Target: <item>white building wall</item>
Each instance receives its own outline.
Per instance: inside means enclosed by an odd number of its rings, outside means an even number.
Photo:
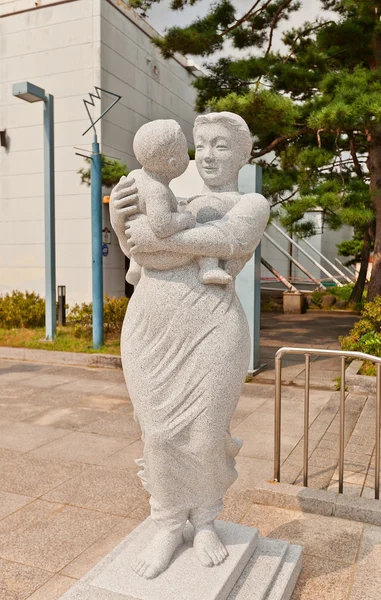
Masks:
[[[43,103],[30,104],[12,96],[12,84],[27,80],[53,94],[55,99],[56,222],[57,285],[66,285],[68,304],[91,300],[91,245],[90,188],[80,184],[79,169],[85,166],[84,158],[75,155],[75,147],[91,150],[92,132],[82,136],[89,123],[83,102],[95,85],[107,88],[123,96],[122,100],[107,116],[97,131],[103,152],[121,159],[130,169],[138,166],[132,155],[132,136],[143,123],[155,118],[174,118],[180,121],[191,144],[191,126],[195,116],[192,109],[196,91],[189,85],[194,78],[186,69],[186,59],[164,61],[149,40],[153,30],[121,0],[112,5],[111,0],[40,0],[37,9],[34,0],[11,0],[0,3],[0,129],[7,129],[8,148],[0,148],[0,294],[14,290],[32,290],[45,295],[44,254],[43,161]],[[113,235],[109,255],[104,260],[104,276],[105,292],[114,295],[124,295],[124,258]],[[109,226],[108,207],[104,206],[104,224]],[[153,70],[147,56],[159,65],[159,73]],[[94,117],[100,114],[100,105],[94,108]]]
[[[101,87],[121,95],[121,101],[102,119],[102,151],[111,156],[120,158],[131,170],[140,167],[134,156],[132,147],[134,134],[145,123],[152,120],[173,118],[179,122],[189,142],[189,147],[193,147],[192,128],[196,115],[193,109],[195,98],[195,91],[191,84],[195,78],[185,69],[186,59],[180,56],[175,59],[165,60],[151,41],[151,37],[156,33],[152,28],[123,2],[112,0],[103,0],[101,7]],[[112,240],[109,250],[109,254],[104,260],[104,277],[105,289],[109,294],[118,296],[124,294],[125,261],[113,231]],[[104,207],[104,223],[110,230],[108,206]],[[106,96],[102,101],[102,108],[105,109],[109,101]]]

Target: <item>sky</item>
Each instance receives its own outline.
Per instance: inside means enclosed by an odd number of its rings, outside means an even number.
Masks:
[[[186,25],[190,23],[199,16],[204,16],[211,4],[210,0],[200,0],[193,6],[180,11],[171,11],[169,8],[170,0],[162,0],[159,4],[155,4],[150,10],[146,19],[159,33],[164,33],[165,29],[175,25],[182,26]],[[320,0],[302,0],[302,6],[297,12],[293,13],[289,21],[284,21],[276,31],[274,38],[273,49],[281,49],[281,31],[285,28],[301,26],[305,21],[312,21],[321,14]],[[242,15],[249,9],[252,4],[252,0],[234,0],[233,3],[237,7],[238,16]],[[239,55],[240,52],[229,47],[223,54],[228,54]],[[197,57],[194,60],[201,66],[208,59]],[[328,11],[324,15],[329,16]]]

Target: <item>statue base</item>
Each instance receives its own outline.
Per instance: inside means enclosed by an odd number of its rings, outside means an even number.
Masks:
[[[220,537],[229,551],[229,557],[220,565],[212,568],[204,567],[199,563],[192,549],[192,526],[186,528],[184,545],[178,549],[168,569],[155,579],[147,580],[138,576],[129,566],[133,558],[151,541],[156,527],[149,517],[130,534],[110,553],[64,595],[60,600],[264,600],[289,600],[291,596],[301,569],[301,548],[280,540],[259,538],[257,529],[221,521],[215,522]]]

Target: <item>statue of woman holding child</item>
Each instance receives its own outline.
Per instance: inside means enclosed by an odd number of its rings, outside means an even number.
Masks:
[[[249,364],[250,342],[248,323],[235,290],[235,278],[252,255],[262,236],[269,217],[269,206],[264,197],[256,193],[240,195],[238,191],[238,172],[248,162],[252,146],[250,131],[243,119],[232,113],[222,112],[197,117],[194,128],[197,168],[204,182],[201,194],[187,203],[187,218],[175,216],[182,214],[174,204],[168,185],[171,178],[183,172],[187,164],[180,155],[175,137],[170,139],[163,150],[151,156],[157,159],[153,167],[144,167],[142,175],[122,179],[112,192],[110,206],[112,223],[124,253],[134,259],[135,291],[129,303],[123,327],[121,344],[123,368],[136,419],[142,430],[144,457],[138,461],[142,483],[151,495],[151,516],[157,527],[157,533],[142,554],[135,559],[132,567],[141,577],[154,578],[167,568],[176,549],[182,544],[184,527],[189,519],[194,528],[194,550],[202,566],[211,567],[224,561],[228,554],[213,524],[222,508],[223,497],[236,478],[235,460],[242,443],[230,435],[230,422],[236,407]]]

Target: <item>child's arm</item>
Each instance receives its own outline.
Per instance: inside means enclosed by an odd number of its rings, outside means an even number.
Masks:
[[[172,191],[157,187],[157,189],[149,189],[149,198],[146,199],[146,213],[151,229],[158,238],[165,238],[184,230],[194,227],[196,223],[195,217],[190,212],[181,212],[183,213],[172,212]]]

